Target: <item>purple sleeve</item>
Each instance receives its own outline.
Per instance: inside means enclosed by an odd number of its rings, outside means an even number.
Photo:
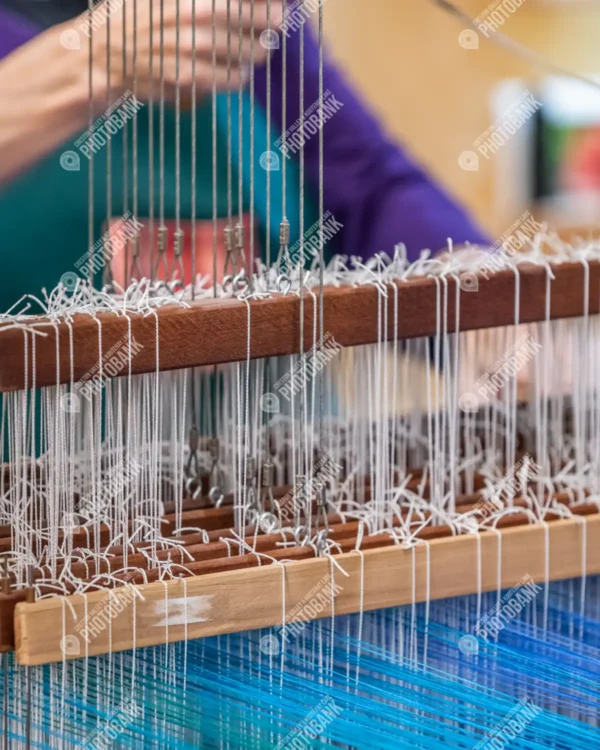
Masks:
[[[0,60],[6,57],[13,51],[32,38],[38,33],[38,29],[28,21],[9,11],[0,7]]]
[[[428,248],[435,252],[445,247],[450,236],[456,244],[467,242],[489,244],[489,239],[453,201],[395,144],[386,136],[377,121],[362,103],[333,64],[324,58],[323,90],[332,92],[329,101],[341,103],[341,109],[324,123],[324,210],[331,212],[344,227],[338,238],[337,251],[343,254],[367,257],[381,250],[390,254],[397,243],[404,242],[410,259],[415,260],[422,249]],[[287,42],[287,89],[286,126],[295,123],[300,115],[298,88],[300,77],[300,45],[298,32],[291,32]],[[305,111],[318,100],[318,44],[307,23],[305,27]],[[272,118],[281,129],[282,54],[280,49],[272,54]],[[304,146],[306,177],[315,192],[318,186],[319,137],[307,136]],[[266,109],[266,68],[261,68],[256,75],[256,97]]]

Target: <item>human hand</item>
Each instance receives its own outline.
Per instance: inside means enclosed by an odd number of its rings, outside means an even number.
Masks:
[[[174,101],[178,86],[182,101],[189,101],[194,84],[194,62],[197,101],[213,90],[213,75],[217,90],[237,89],[247,75],[253,51],[255,65],[265,62],[268,51],[260,42],[260,36],[267,28],[267,0],[254,0],[253,35],[251,20],[251,4],[249,0],[242,0],[241,24],[239,14],[239,0],[214,0],[214,52],[213,47],[213,0],[174,0],[107,0],[92,12],[101,14],[94,28],[92,45],[94,98],[105,101],[108,83],[113,94],[127,90],[135,91],[138,99],[159,98],[162,84],[165,100]],[[281,2],[271,0],[271,29],[278,29],[281,22]],[[84,30],[88,22],[84,14],[79,29]],[[110,48],[107,42],[107,25],[110,25]],[[242,33],[241,55],[239,48],[240,28]],[[216,62],[213,74],[213,54]],[[228,5],[230,23],[228,32]],[[230,64],[228,69],[228,46]]]

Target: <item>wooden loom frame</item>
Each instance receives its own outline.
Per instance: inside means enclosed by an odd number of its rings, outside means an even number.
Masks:
[[[133,607],[125,608],[116,620],[77,654],[62,654],[62,635],[74,635],[72,617],[62,598],[24,602],[22,592],[12,595],[17,662],[31,665],[108,652],[110,640],[112,651],[282,624],[282,567],[264,560],[262,565],[137,586],[144,599],[136,598],[134,632]],[[364,611],[425,600],[427,585],[427,548],[430,556],[430,599],[476,592],[479,560],[475,535],[432,539],[410,551],[397,546],[370,548],[365,542],[363,555],[348,550],[335,558],[350,576],[346,579],[327,558],[307,559],[292,548],[271,556],[294,561],[285,563],[286,609],[299,607],[314,584],[333,572],[335,584],[343,587],[333,604],[335,615],[359,611],[362,588]],[[488,591],[515,585],[527,575],[539,582],[600,573],[600,515],[596,507],[588,508],[585,519],[551,520],[546,527],[540,524],[502,528],[501,571],[498,577],[498,533],[481,532],[481,590]],[[157,310],[161,336],[160,369],[164,370],[236,361],[246,357],[248,305],[235,299],[198,302],[187,309],[171,306]],[[324,327],[343,347],[376,342],[379,293],[374,286],[327,288],[324,294]],[[296,294],[251,302],[251,358],[297,353],[300,303]],[[478,292],[461,292],[459,331],[510,325],[515,322],[515,273],[503,271],[479,280]],[[600,262],[589,262],[589,296],[583,299],[584,264],[567,262],[552,267],[550,318],[555,319],[600,313]],[[397,335],[401,339],[435,334],[438,282],[429,278],[396,283],[398,312]],[[519,267],[520,323],[546,320],[547,269],[536,266]],[[0,391],[22,390],[25,382],[23,330],[0,331]],[[80,315],[73,324],[74,381],[89,372],[98,362],[97,321]],[[156,317],[130,314],[132,335],[144,348],[131,362],[132,374],[155,371]],[[45,325],[46,336],[36,341],[36,386],[56,385],[56,329]],[[187,593],[187,598],[201,597],[206,614],[185,625],[165,622],[164,603],[180,600]],[[105,312],[102,318],[103,355],[129,332],[127,319]],[[59,382],[70,382],[69,330],[65,324],[58,324]],[[448,332],[455,331],[456,280],[448,279]],[[311,297],[305,299],[305,349],[312,347],[313,306]],[[388,327],[384,338],[394,338],[394,291],[388,293]],[[80,622],[85,615],[83,597],[75,594],[68,599]],[[87,593],[88,610],[107,601],[107,591]],[[550,546],[550,568],[544,571],[547,538]],[[585,532],[587,553],[584,561],[580,546]],[[0,636],[8,615],[0,610]],[[414,558],[415,596],[412,588]]]
[[[78,619],[74,622],[69,608],[58,598],[18,604],[15,613],[16,653],[18,663],[26,665],[39,665],[63,660],[62,639],[65,635],[79,637],[81,651],[65,657],[76,658],[215,635],[282,625],[282,587],[284,579],[286,610],[298,610],[285,624],[306,620],[315,585],[333,575],[333,582],[340,591],[334,598],[333,613],[337,615],[360,612],[362,590],[364,611],[413,603],[413,551],[394,545],[386,548],[367,549],[363,552],[364,570],[360,554],[352,552],[336,556],[336,560],[348,574],[347,578],[325,557],[294,561],[281,566],[272,564],[138,586],[144,600],[136,599],[135,610],[131,603],[106,627],[88,643],[73,626],[85,618],[83,596],[73,595],[69,599]],[[516,585],[528,577],[538,582],[545,581],[546,530],[542,524],[502,529],[500,580],[498,576],[498,535],[491,531],[481,532],[481,591],[491,591]],[[548,524],[550,554],[549,581],[600,573],[600,514],[596,513],[583,522],[577,519],[553,521]],[[470,594],[477,591],[479,559],[478,542],[475,535],[434,539],[428,543],[430,600]],[[427,599],[427,545],[416,545],[414,552],[416,587],[414,601],[421,602]],[[177,602],[175,609],[180,620],[186,595],[190,611],[194,609],[194,599],[201,605],[202,613],[197,622],[168,624],[165,614],[165,602]],[[109,592],[98,591],[87,594],[89,612],[99,604],[107,611]],[[332,605],[321,610],[320,617],[332,616]],[[581,549],[585,533],[587,554],[584,562]],[[322,588],[327,593],[328,581]]]
[[[142,348],[131,360],[131,374],[156,372],[156,333],[157,319],[161,338],[159,357],[161,371],[241,361],[247,357],[248,307],[236,298],[192,302],[188,308],[172,305],[156,309],[156,315],[101,313],[96,316],[102,324],[102,357],[127,338],[130,319],[132,336]],[[379,293],[373,284],[361,286],[326,287],[324,291],[324,327],[340,346],[347,347],[378,342],[377,320],[380,304]],[[300,301],[297,294],[251,301],[251,328],[250,357],[257,358],[299,353]],[[515,322],[515,272],[506,270],[479,279],[479,291],[461,292],[459,328],[463,331],[511,325]],[[398,339],[430,336],[436,333],[436,302],[438,286],[434,278],[418,278],[394,283],[398,291]],[[70,333],[67,324],[61,323],[55,328],[42,318],[34,319],[45,336],[36,336],[36,387],[57,385],[56,336],[58,331],[59,367],[58,383],[70,383]],[[582,263],[567,262],[553,266],[555,278],[551,283],[550,319],[583,316],[586,303],[582,293],[585,269]],[[32,385],[32,350],[28,347],[28,380],[25,374],[25,331],[18,328],[5,329],[0,323],[0,393],[19,390]],[[520,307],[519,318],[521,324],[545,320],[547,272],[544,267],[522,264],[519,268]],[[74,383],[97,367],[99,356],[98,322],[88,315],[76,315],[73,323]],[[600,313],[600,262],[592,261],[589,265],[589,314]],[[314,304],[307,293],[304,302],[304,352],[313,346]],[[456,279],[449,277],[447,332],[456,331]],[[394,293],[391,282],[388,288],[388,328],[383,337],[388,340],[394,337]]]

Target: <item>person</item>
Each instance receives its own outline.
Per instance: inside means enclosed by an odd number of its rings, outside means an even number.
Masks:
[[[87,0],[0,0],[0,229],[3,269],[0,281],[0,304],[5,310],[24,294],[51,288],[103,234],[108,220],[134,210],[141,223],[196,219],[210,222],[213,208],[212,71],[213,39],[212,0],[108,0],[94,7],[91,23],[86,17]],[[230,0],[231,52],[228,66],[228,0],[215,0],[217,158],[216,209],[219,218],[255,215],[260,232],[257,244],[273,260],[278,251],[284,197],[292,238],[300,237],[300,145],[302,141],[305,194],[304,231],[318,220],[319,136],[315,134],[314,116],[319,98],[319,52],[316,37],[304,12],[304,86],[305,128],[300,131],[301,38],[299,25],[282,16],[281,2],[270,0],[271,29],[280,32],[275,44],[268,43],[267,0],[254,0],[254,44],[251,39],[250,0],[241,0],[242,50],[238,56],[238,1]],[[411,260],[424,248],[443,249],[449,236],[456,244],[488,242],[484,232],[402,148],[393,142],[335,65],[324,55],[323,89],[331,106],[322,131],[324,146],[324,208],[339,230],[327,245],[327,251],[365,258],[380,250],[390,253],[398,242],[404,242]],[[110,144],[90,154],[81,149],[81,133],[122,96],[133,91],[141,108],[124,128],[110,136]],[[249,66],[253,47],[255,64],[254,164],[250,165]],[[76,152],[81,168],[69,168],[63,156]],[[158,106],[163,68],[163,88],[168,107]],[[282,142],[284,88],[286,96],[285,127],[287,142]],[[213,254],[209,241],[197,251],[204,257]],[[264,158],[274,153],[279,162],[277,171]],[[197,164],[193,207],[191,164]],[[240,80],[245,87],[241,109],[237,97]],[[190,111],[194,79],[197,109]],[[174,103],[178,87],[181,101],[179,117]],[[238,134],[239,113],[242,117],[242,142]],[[270,77],[264,63],[270,53]],[[192,159],[192,125],[196,152]],[[283,34],[287,48],[284,65]],[[228,125],[233,124],[228,144]],[[195,49],[195,80],[192,63]]]

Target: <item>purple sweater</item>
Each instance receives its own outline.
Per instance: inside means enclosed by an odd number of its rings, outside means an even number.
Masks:
[[[0,8],[0,61],[13,51],[33,37],[39,32],[25,19],[1,7]]]
[[[324,151],[324,205],[344,227],[337,246],[338,252],[348,255],[369,255],[378,251],[385,251],[390,255],[396,243],[403,242],[406,246],[410,260],[416,259],[421,249],[426,248],[436,251],[446,247],[448,236],[457,244],[468,242],[489,245],[489,240],[462,209],[416,165],[402,149],[388,138],[378,122],[329,59],[324,59],[323,91],[328,91],[344,106],[323,127]],[[305,29],[304,69],[305,73],[305,107],[309,108],[319,97],[318,74],[318,43],[307,22]],[[292,32],[287,41],[287,91],[296,89],[300,74],[300,45],[298,32]],[[272,69],[272,118],[281,127],[282,56],[280,51],[274,54]],[[307,140],[304,147],[306,176],[315,190],[318,184],[319,139],[317,135]],[[286,126],[296,122],[300,114],[298,97],[287,95]],[[257,77],[257,96],[266,109],[266,74],[263,69]]]
[[[333,64],[325,57],[323,90],[330,92],[344,107],[324,124],[324,205],[344,227],[336,239],[338,253],[365,257],[378,251],[391,253],[398,242],[405,242],[410,260],[416,259],[423,247],[435,251],[445,248],[448,236],[457,244],[466,242],[488,244],[486,236],[456,204],[402,150],[386,136],[376,119],[367,109]],[[0,60],[40,31],[26,20],[0,7]],[[300,76],[300,52],[299,33],[293,32],[287,42],[287,127],[300,117],[299,97],[295,94]],[[318,45],[307,23],[305,29],[305,108],[318,101]],[[282,51],[275,51],[272,60],[272,120],[281,130]],[[306,175],[315,195],[318,187],[319,137],[307,138],[304,149]],[[256,74],[256,99],[266,108],[266,71],[263,67]]]

